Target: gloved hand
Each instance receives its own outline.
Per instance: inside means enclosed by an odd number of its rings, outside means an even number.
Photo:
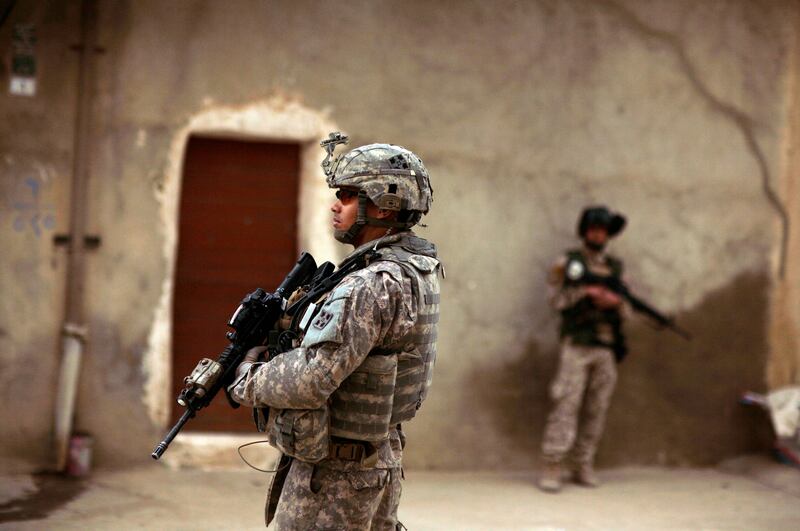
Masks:
[[[294,291],[291,295],[287,301],[287,308],[290,307],[297,301],[307,293],[307,290],[301,287]],[[284,314],[278,322],[280,330],[287,330],[291,327],[292,318]]]
[[[257,346],[250,349],[246,354],[242,362],[243,363],[254,363],[259,360],[262,354],[267,351],[268,347],[266,346]]]

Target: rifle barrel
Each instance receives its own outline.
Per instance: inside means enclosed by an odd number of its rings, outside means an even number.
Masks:
[[[674,319],[666,316],[646,302],[633,294],[629,289],[621,280],[612,278],[606,279],[599,277],[592,276],[588,277],[591,281],[604,284],[627,300],[631,305],[634,311],[647,315],[657,323],[669,329],[686,340],[691,341],[692,337],[690,333],[676,324]]]
[[[151,455],[153,459],[157,460],[162,456],[169,446],[172,441],[177,435],[188,420],[194,417],[196,413],[191,407],[188,407],[184,413],[160,443],[155,448]]]
[[[679,326],[673,322],[670,326],[670,329],[687,341],[691,341],[692,337],[691,333],[684,329]]]

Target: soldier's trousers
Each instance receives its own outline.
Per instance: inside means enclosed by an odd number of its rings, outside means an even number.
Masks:
[[[568,340],[562,344],[558,371],[550,389],[553,407],[547,420],[542,445],[543,458],[550,462],[561,462],[572,450],[572,459],[578,464],[592,464],[604,428],[606,415],[617,379],[616,363],[611,349],[603,347],[573,345]]]
[[[277,509],[271,529],[277,531],[340,530],[396,530],[397,513],[401,492],[401,469],[373,469],[345,471],[321,467],[294,459],[292,463],[277,505]]]

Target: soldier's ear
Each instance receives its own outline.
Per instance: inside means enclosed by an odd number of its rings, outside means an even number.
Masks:
[[[385,209],[379,209],[377,213],[377,218],[380,219],[384,219],[392,217],[392,216],[395,212],[396,211]]]

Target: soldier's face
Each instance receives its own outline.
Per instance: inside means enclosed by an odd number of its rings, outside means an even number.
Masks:
[[[595,248],[602,249],[606,244],[608,240],[608,231],[606,227],[601,225],[591,225],[586,229],[585,238],[586,242]]]
[[[331,211],[333,214],[332,224],[335,231],[347,231],[353,224],[357,218],[358,206],[358,198],[357,193],[351,190],[339,189],[336,193],[336,200],[331,207]]]
[[[358,194],[355,190],[339,189],[336,194],[337,198],[330,209],[333,214],[332,224],[334,229],[334,237],[340,242],[353,244],[357,246],[365,242],[386,234],[386,228],[369,225],[363,226],[353,241],[344,238],[347,232],[357,220],[359,204]],[[396,213],[392,211],[378,208],[372,201],[367,201],[366,218],[396,220]]]

